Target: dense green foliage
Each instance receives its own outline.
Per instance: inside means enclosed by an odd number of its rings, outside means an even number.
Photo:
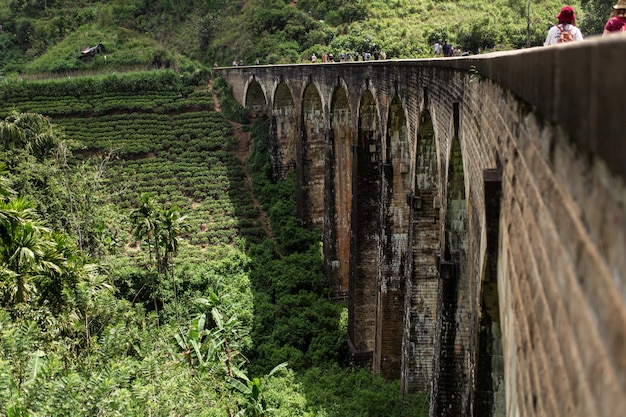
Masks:
[[[212,0],[147,1],[143,0],[64,1],[58,0],[13,0],[0,7],[0,19],[4,27],[0,34],[0,63],[5,73],[42,74],[74,74],[78,72],[106,72],[136,69],[170,68],[190,75],[212,64],[229,65],[235,60],[248,64],[290,63],[307,61],[311,54],[333,53],[336,58],[342,52],[385,50],[388,58],[410,58],[431,56],[433,42],[445,40],[471,53],[541,45],[563,2],[558,0],[499,0],[493,1],[467,0],[463,2],[432,0],[387,0],[369,1],[349,0],[301,1],[277,0],[218,1]],[[606,0],[585,0],[571,3],[576,9],[579,23],[586,37],[601,33],[612,3]],[[81,50],[101,44],[106,50],[90,58],[81,59]]]
[[[582,0],[583,7],[586,12],[585,17],[580,26],[583,33],[590,34],[599,34],[603,32],[606,23],[611,12],[613,11],[612,6],[617,3],[617,1],[609,0]]]
[[[220,109],[222,114],[229,119],[241,123],[248,123],[250,117],[249,110],[239,104],[232,96],[232,92],[223,78],[217,78],[214,83],[213,88],[220,102]]]
[[[11,0],[0,5],[0,64],[2,72],[0,119],[0,414],[9,416],[156,415],[233,416],[421,416],[427,413],[426,395],[400,396],[399,384],[346,366],[347,306],[330,301],[322,271],[321,231],[302,229],[296,216],[293,177],[277,182],[271,180],[266,122],[260,120],[244,127],[255,137],[247,166],[253,182],[250,190],[230,121],[249,124],[251,115],[234,101],[224,81],[215,79],[213,91],[206,86],[212,64],[229,65],[233,60],[265,63],[304,62],[313,53],[385,49],[389,58],[430,56],[433,42],[445,39],[473,52],[540,45],[562,2],[554,0],[531,1],[459,2],[421,0],[350,1],[228,0],[128,1]],[[585,0],[575,5],[585,35],[600,33],[612,3],[605,0]],[[104,51],[84,58],[80,51],[102,43]],[[213,92],[219,97],[221,112],[215,112]]]
[[[0,124],[0,160],[6,167],[0,178],[0,414],[12,416],[145,415],[250,416],[423,416],[427,409],[424,396],[401,396],[398,382],[389,383],[368,372],[345,368],[346,307],[330,301],[321,268],[321,232],[301,229],[295,215],[294,178],[275,183],[270,180],[266,124],[259,120],[249,128],[255,138],[248,164],[253,180],[253,190],[262,207],[256,207],[246,183],[229,122],[216,112],[205,88],[194,88],[166,71],[58,81],[9,83],[3,87],[4,119]],[[62,113],[54,98],[57,94],[62,103],[79,102],[85,107]],[[270,214],[271,234],[263,227],[261,211]],[[227,91],[217,83],[222,105],[229,100]],[[30,113],[35,97],[42,114]]]

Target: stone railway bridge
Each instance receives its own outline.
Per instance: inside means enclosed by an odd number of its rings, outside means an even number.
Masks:
[[[626,416],[626,100],[626,35],[552,47],[460,58],[242,67],[216,69],[232,88],[235,99],[252,111],[270,119],[270,144],[274,175],[277,180],[295,171],[299,216],[304,225],[324,228],[324,269],[336,297],[348,297],[350,358],[356,364],[368,364],[387,378],[400,379],[405,393],[427,390],[431,396],[431,416]]]

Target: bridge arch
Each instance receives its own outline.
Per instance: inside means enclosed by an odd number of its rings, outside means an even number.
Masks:
[[[467,216],[466,183],[462,146],[459,136],[459,104],[454,102],[452,137],[449,150],[446,190],[443,257],[440,272],[440,298],[438,314],[438,345],[439,351],[435,353],[435,358],[440,358],[436,365],[433,388],[436,392],[430,408],[436,410],[432,415],[451,417],[466,414],[470,408],[471,396],[471,384],[470,357],[474,352],[474,346],[470,346],[470,328],[475,328],[472,323],[473,303],[471,296],[472,286],[470,280],[468,261],[468,220]]]
[[[502,172],[501,163],[497,159],[497,167],[483,170],[483,196],[485,203],[486,252],[481,271],[479,286],[479,297],[480,309],[478,314],[478,344],[475,355],[476,370],[475,374],[474,413],[485,417],[500,416],[506,415],[506,391],[502,326],[502,322],[500,310],[500,291],[497,277],[499,268],[503,272],[499,259],[503,256],[499,253],[502,241],[500,234],[500,222],[502,190]]]
[[[388,112],[384,172],[382,180],[383,186],[383,216],[382,233],[386,249],[382,251],[381,267],[381,278],[378,290],[378,318],[379,326],[374,361],[374,369],[380,371],[382,375],[389,379],[399,379],[401,374],[401,357],[404,323],[406,277],[409,270],[408,259],[409,209],[407,198],[410,183],[408,157],[409,148],[408,125],[404,106],[397,96],[391,100]]]
[[[255,79],[251,78],[248,83],[245,89],[246,93],[244,100],[246,108],[250,110],[252,116],[259,116],[267,112],[268,108],[266,97],[266,93],[263,86]]]
[[[420,115],[416,141],[415,182],[415,192],[410,198],[410,206],[412,223],[410,227],[411,263],[411,278],[407,282],[408,287],[406,292],[409,298],[405,313],[405,339],[403,343],[404,358],[402,383],[404,393],[429,390],[433,374],[433,363],[435,340],[437,329],[437,294],[439,286],[439,276],[435,254],[440,251],[439,226],[440,207],[439,198],[439,179],[437,145],[431,114],[428,108],[424,108]]]

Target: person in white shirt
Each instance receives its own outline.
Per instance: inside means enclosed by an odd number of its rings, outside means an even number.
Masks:
[[[571,41],[582,41],[583,37],[582,33],[578,27],[575,24],[576,15],[574,9],[570,6],[564,6],[556,17],[558,20],[558,24],[550,28],[543,46],[548,46]]]
[[[434,45],[434,54],[436,57],[440,56],[441,52],[441,46],[439,42],[436,42]]]

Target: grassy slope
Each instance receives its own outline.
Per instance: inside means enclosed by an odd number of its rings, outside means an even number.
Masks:
[[[45,53],[28,62],[24,67],[25,72],[31,74],[74,70],[81,50],[87,47],[102,43],[107,48],[103,54],[96,55],[93,59],[80,62],[80,70],[85,71],[96,70],[100,71],[125,69],[130,70],[143,70],[166,66],[177,70],[187,65],[192,65],[189,59],[161,45],[153,39],[144,35],[140,35],[130,29],[105,27],[95,24],[88,24],[71,33],[55,46],[47,49]]]

